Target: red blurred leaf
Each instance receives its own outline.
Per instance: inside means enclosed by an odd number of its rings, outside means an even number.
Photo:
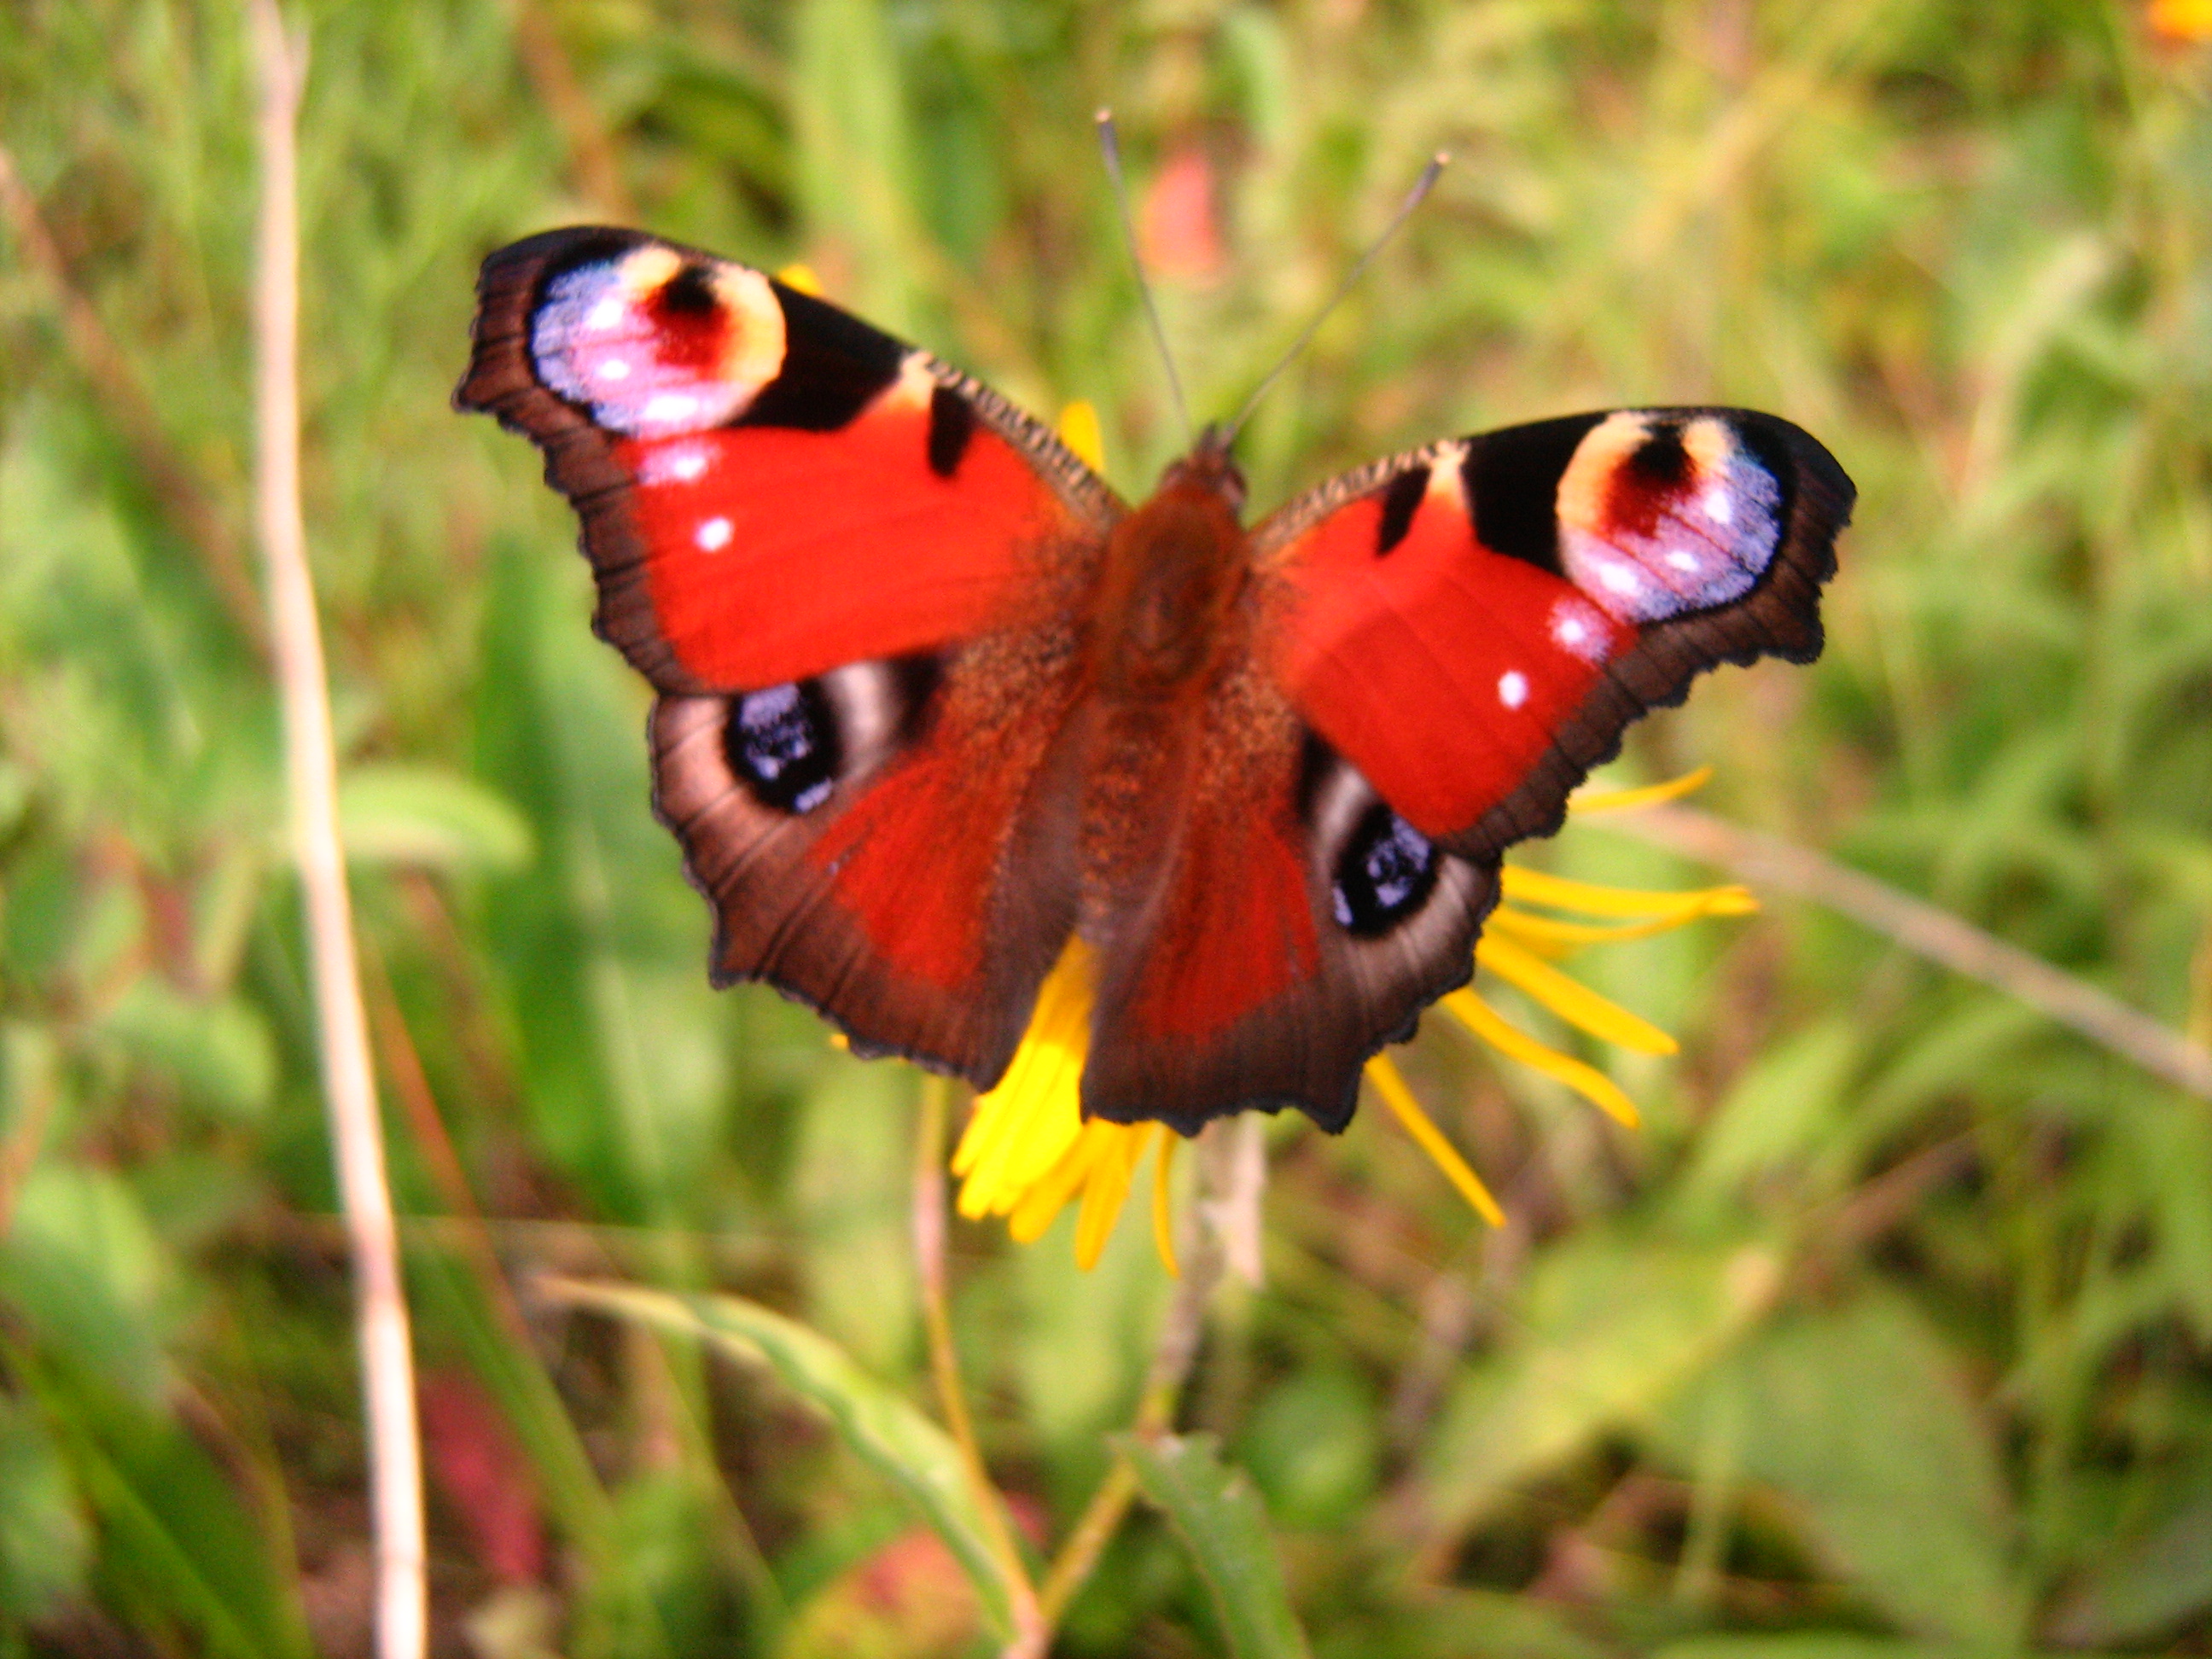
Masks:
[[[425,1375],[421,1384],[420,1401],[428,1467],[439,1492],[466,1528],[480,1562],[501,1583],[536,1583],[544,1574],[546,1552],[538,1491],[524,1454],[496,1407],[471,1376],[447,1370]]]
[[[1205,151],[1192,145],[1176,151],[1154,177],[1142,200],[1139,213],[1139,238],[1147,270],[1159,278],[1203,283],[1217,275],[1225,260],[1217,212],[1215,170]]]

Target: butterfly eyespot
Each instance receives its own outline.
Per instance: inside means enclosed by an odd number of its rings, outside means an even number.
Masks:
[[[1386,805],[1376,801],[1362,815],[1339,859],[1330,896],[1338,923],[1357,937],[1376,937],[1419,909],[1435,886],[1439,857],[1432,843]]]
[[[1776,470],[1753,432],[1717,415],[1665,416],[1655,411],[1618,411],[1588,430],[1559,480],[1557,494],[1557,544],[1562,573],[1618,623],[1643,625],[1714,609],[1741,600],[1758,584],[1780,549],[1787,507]]]
[[[835,787],[842,757],[836,714],[818,683],[805,681],[782,684],[731,699],[724,735],[725,751],[732,772],[763,805],[803,815],[826,799]]]
[[[592,259],[549,276],[531,323],[529,348],[538,376],[550,390],[587,410],[607,429],[647,438],[669,437],[718,426],[743,412],[778,374],[786,354],[784,314],[765,276],[742,266],[681,261],[669,249],[649,246],[618,257]]]

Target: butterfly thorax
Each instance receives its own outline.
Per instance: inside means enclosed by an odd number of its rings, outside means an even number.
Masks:
[[[1109,699],[1156,702],[1194,691],[1206,683],[1233,631],[1224,625],[1245,589],[1250,574],[1247,535],[1237,517],[1244,495],[1242,476],[1210,435],[1167,471],[1156,494],[1115,526],[1101,563],[1091,636],[1091,663],[1097,685]]]

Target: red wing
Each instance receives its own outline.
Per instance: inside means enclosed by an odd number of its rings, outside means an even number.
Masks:
[[[1341,478],[1261,525],[1255,543],[1282,597],[1273,647],[1276,672],[1299,714],[1421,835],[1471,860],[1493,859],[1511,841],[1557,829],[1568,792],[1615,751],[1626,725],[1652,707],[1680,701],[1697,672],[1770,653],[1808,661],[1821,647],[1817,602],[1855,492],[1832,457],[1805,432],[1774,416],[1732,409],[1624,410],[1564,418],[1437,445]]]
[[[1475,933],[1495,896],[1494,871],[1413,836],[1360,776],[1306,732],[1258,658],[1248,649],[1213,691],[1188,746],[1144,781],[1139,860],[1115,861],[1135,871],[1090,925],[1102,947],[1098,999],[1082,1088],[1085,1113],[1125,1122],[1157,1117],[1190,1134],[1210,1118],[1245,1108],[1296,1105],[1333,1132],[1350,1118],[1362,1064],[1380,1046],[1406,1036],[1420,1007],[1469,977]]]
[[[1853,490],[1826,450],[1788,422],[1742,411],[1697,410],[1584,416],[1436,446],[1341,479],[1261,525],[1253,537],[1263,596],[1243,674],[1208,708],[1199,758],[1159,799],[1151,885],[1107,939],[1093,1047],[1083,1084],[1086,1110],[1118,1121],[1158,1117],[1185,1131],[1240,1106],[1297,1104],[1331,1129],[1348,1118],[1364,1059],[1409,1031],[1422,1006],[1468,977],[1476,933],[1496,893],[1499,853],[1514,839],[1556,829],[1568,793],[1648,707],[1679,699],[1700,669],[1766,653],[1808,659],[1820,646],[1817,600]]]
[[[898,1052],[989,1085],[1003,1069],[1073,920],[1073,844],[1047,770],[1074,692],[1074,607],[1121,505],[1049,432],[976,383],[833,307],[743,266],[630,232],[573,228],[531,239],[490,256],[480,281],[473,361],[455,399],[529,435],[547,454],[547,478],[576,506],[599,592],[597,626],[661,692],[653,720],[656,804],[717,914],[716,977],[764,979],[820,1009],[866,1051]]]
[[[793,682],[857,661],[892,659],[1031,621],[1070,592],[1121,509],[1107,488],[1043,428],[975,382],[838,310],[747,267],[631,232],[577,228],[533,237],[490,256],[480,279],[473,361],[455,396],[461,409],[489,410],[546,451],[548,479],[576,506],[599,586],[599,629],[665,693],[727,691]]]
[[[942,656],[857,665],[750,694],[662,698],[653,720],[656,807],[683,844],[688,870],[719,918],[713,960],[717,980],[765,979],[830,1017],[864,1053],[897,1053],[991,1085],[1011,1058],[1040,986],[1074,923],[1073,842],[1054,805],[1048,766],[1075,694],[1068,635],[997,636]]]

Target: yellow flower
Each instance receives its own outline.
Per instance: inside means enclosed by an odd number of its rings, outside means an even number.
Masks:
[[[1086,1269],[1098,1259],[1146,1152],[1152,1152],[1152,1209],[1156,1245],[1174,1273],[1170,1178],[1178,1137],[1155,1122],[1130,1126],[1082,1119],[1079,1096],[1094,995],[1095,959],[1089,946],[1074,940],[1045,982],[1029,1027],[1003,1079],[978,1100],[952,1159],[961,1214],[973,1219],[1004,1215],[1017,1242],[1033,1242],[1079,1194],[1076,1257]],[[1587,945],[1644,937],[1710,915],[1743,915],[1757,908],[1748,890],[1735,885],[1686,891],[1639,891],[1579,882],[1509,866],[1503,870],[1503,898],[1475,947],[1477,968],[1508,982],[1579,1030],[1634,1052],[1674,1054],[1674,1039],[1552,965]],[[1626,1126],[1637,1123],[1635,1105],[1604,1073],[1519,1030],[1470,988],[1448,994],[1440,1006],[1486,1044],[1567,1085]],[[1428,1116],[1386,1054],[1370,1059],[1365,1075],[1380,1098],[1486,1222],[1502,1225],[1504,1214],[1473,1170]],[[1618,810],[1675,798],[1699,787],[1711,774],[1705,769],[1673,782],[1637,790],[1583,793],[1571,805],[1576,812]],[[1094,467],[1098,465],[1097,416],[1086,403],[1062,414],[1061,435]]]
[[[969,1219],[1005,1214],[1012,1237],[1025,1243],[1042,1235],[1067,1201],[1082,1195],[1075,1250],[1085,1268],[1094,1265],[1117,1218],[1135,1172],[1146,1151],[1157,1148],[1152,1184],[1155,1235],[1163,1260],[1176,1270],[1168,1194],[1176,1136],[1156,1122],[1129,1126],[1081,1118],[1079,1089],[1088,1042],[1095,982],[1095,960],[1089,945],[1073,939],[1042,988],[1032,1018],[1007,1072],[997,1086],[979,1098],[952,1158],[952,1172],[963,1181],[957,1207]]]
[[[1041,1236],[1066,1204],[1081,1194],[1076,1255],[1085,1268],[1097,1261],[1146,1152],[1153,1152],[1152,1220],[1160,1255],[1174,1272],[1169,1181],[1177,1137],[1159,1125],[1082,1121],[1079,1091],[1091,1014],[1094,963],[1090,947],[1074,940],[1046,981],[1028,1030],[1001,1083],[978,1098],[951,1164],[962,1184],[957,1207],[970,1219],[1005,1214],[1012,1237],[1025,1243]],[[1516,866],[1503,869],[1504,897],[1476,945],[1476,964],[1591,1036],[1638,1052],[1668,1054],[1679,1048],[1673,1037],[1562,972],[1552,962],[1591,945],[1644,937],[1708,916],[1747,914],[1757,907],[1747,890],[1735,885],[1685,891],[1643,891],[1579,882]],[[1439,1006],[1489,1046],[1557,1079],[1630,1127],[1638,1121],[1634,1103],[1601,1071],[1520,1030],[1471,988],[1449,994]],[[1379,1097],[1486,1222],[1502,1225],[1504,1215],[1480,1179],[1429,1117],[1385,1054],[1369,1060],[1365,1076]],[[1578,812],[1643,805],[1689,793],[1711,775],[1709,768],[1665,786],[1584,796],[1574,804]]]

